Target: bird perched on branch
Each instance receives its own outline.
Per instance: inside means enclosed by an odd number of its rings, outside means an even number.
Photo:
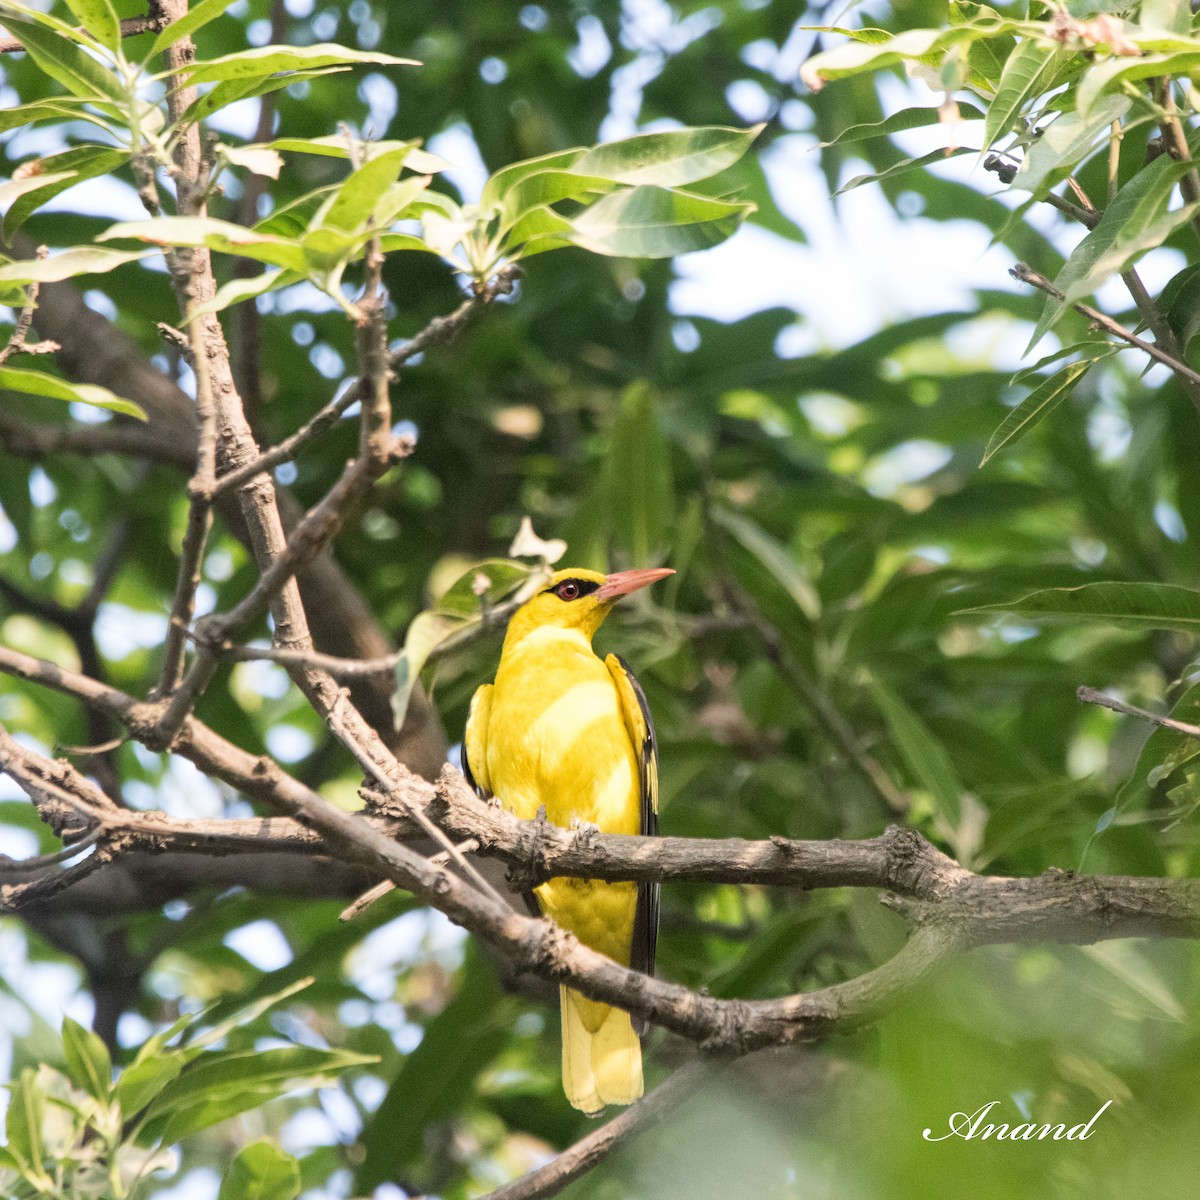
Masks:
[[[464,762],[468,779],[481,795],[491,794],[521,819],[534,819],[543,807],[547,819],[560,826],[591,825],[606,833],[653,834],[657,832],[658,770],[654,731],[644,692],[624,661],[613,653],[603,661],[592,651],[591,640],[619,598],[674,573],[668,569],[633,570],[606,575],[578,568],[554,573],[547,586],[516,611],[509,625],[494,683],[481,686],[472,699],[464,739]],[[593,1115],[609,1104],[628,1104],[643,1094],[640,1039],[628,1013],[561,987],[563,1085],[569,1102],[576,1108]],[[586,944],[620,963],[652,975],[658,922],[658,885],[565,878],[553,878],[534,889],[540,909]]]

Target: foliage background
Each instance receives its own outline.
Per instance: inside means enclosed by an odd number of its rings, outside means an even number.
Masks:
[[[1129,874],[1195,874],[1197,848],[1187,767],[1151,788],[1137,762],[1145,731],[1075,702],[1077,684],[1120,689],[1135,704],[1177,697],[1192,660],[1186,636],[960,617],[959,610],[1044,588],[1110,579],[1194,583],[1200,518],[1197,416],[1166,374],[1126,355],[1096,372],[1032,435],[980,470],[989,435],[1023,391],[1009,382],[1041,304],[1001,274],[1018,256],[1052,277],[1081,232],[1048,210],[1009,223],[1013,200],[969,157],[884,179],[875,202],[854,193],[830,213],[812,179],[818,169],[829,190],[928,149],[915,134],[817,147],[848,127],[939,96],[897,73],[851,78],[809,95],[795,75],[833,11],[787,3],[502,5],[238,3],[200,35],[209,56],[263,40],[273,18],[291,41],[342,41],[423,60],[394,77],[358,70],[278,94],[278,126],[292,135],[322,136],[344,119],[382,136],[432,138],[470,189],[472,144],[487,167],[663,122],[769,125],[734,177],[759,207],[751,228],[703,262],[630,263],[568,251],[531,260],[518,297],[405,373],[395,403],[420,433],[417,455],[380,485],[336,552],[384,626],[397,633],[465,563],[503,551],[526,512],[543,535],[567,538],[572,562],[606,569],[666,560],[680,572],[652,603],[613,621],[599,640],[637,665],[663,744],[663,830],[679,835],[818,838],[870,836],[899,816],[833,750],[811,705],[770,664],[755,630],[691,622],[748,595],[799,664],[913,801],[905,817],[975,870],[1030,875],[1052,867]],[[1181,1194],[1195,1176],[1200,965],[1193,943],[978,950],[869,1031],[815,1048],[754,1058],[572,1192],[581,1195],[925,1196],[975,1194]],[[155,1193],[176,1200],[210,1198],[232,1149],[266,1133],[300,1156],[310,1197],[425,1192],[461,1197],[497,1184],[587,1131],[559,1093],[557,1022],[540,999],[502,992],[491,964],[442,920],[392,895],[351,926],[336,923],[341,897],[305,899],[231,889],[145,911],[75,919],[104,951],[82,970],[64,931],[0,921],[0,1021],[11,1071],[57,1055],[57,1008],[89,1020],[92,994],[118,1000],[118,1060],[176,1014],[213,1000],[231,1008],[314,974],[314,986],[237,1035],[250,1047],[294,1040],[381,1056],[329,1089],[274,1102],[186,1142],[182,1168]],[[136,693],[152,680],[186,510],[177,475],[165,467],[55,456],[0,465],[0,575],[26,595],[76,602],[117,519],[130,522],[128,559],[99,615],[99,652],[109,678]],[[665,889],[661,973],[719,996],[771,997],[859,974],[893,952],[900,926],[870,895],[673,886]],[[276,667],[239,664],[207,691],[199,715],[249,748],[267,747],[326,795],[348,797],[359,779]],[[263,313],[257,428],[274,442],[327,400],[353,357],[345,317],[307,298]],[[1117,1101],[1082,1144],[926,1144],[920,1130],[995,1099],[1006,1112],[1074,1123]],[[120,753],[127,802],[186,816],[250,811],[180,762],[126,745]],[[154,325],[174,312],[166,277],[132,265],[90,282],[89,299],[174,372]],[[71,191],[28,223],[33,238],[57,245],[86,241],[136,205],[129,187]],[[425,256],[395,256],[385,280],[399,308],[392,333],[410,334],[460,298],[448,271]],[[90,740],[73,704],[5,679],[0,716],[46,748]],[[436,667],[431,689],[452,742],[499,647],[494,639]],[[208,602],[227,609],[252,577],[243,549],[218,529],[207,562]],[[0,596],[0,640],[38,655],[71,657],[68,638]],[[351,451],[350,433],[321,442],[283,479],[305,505],[316,499]],[[55,845],[11,789],[0,802],[0,837],[24,854]],[[942,3],[856,6],[852,19],[897,28],[942,25]],[[318,184],[325,161],[297,158],[272,188],[277,204]],[[1159,285],[1195,254],[1184,229],[1144,264]],[[684,1057],[684,1046],[659,1032],[647,1043],[651,1083]],[[20,129],[2,139],[6,168],[55,148]],[[27,60],[5,58],[5,85],[27,99],[37,77]],[[35,400],[6,395],[11,412],[53,419]]]

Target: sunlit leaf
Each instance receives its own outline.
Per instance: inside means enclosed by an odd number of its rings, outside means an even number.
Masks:
[[[1035,592],[1013,601],[960,610],[964,614],[993,614],[1006,612],[1022,618],[1081,621],[1143,629],[1171,629],[1192,633],[1200,632],[1200,592],[1173,584],[1104,582],[1069,588],[1055,588]]]
[[[707,248],[727,239],[753,210],[753,205],[729,203],[678,191],[646,186],[606,195],[571,221],[571,239],[575,244],[596,253],[625,257],[663,258]]]
[[[193,33],[221,15],[230,7],[234,0],[201,0],[201,2],[190,6],[189,10],[179,19],[170,24],[158,34],[151,47],[150,56],[157,55],[182,38]]]
[[[68,7],[85,30],[100,43],[115,51],[120,47],[121,35],[119,20],[110,0],[65,0]]]
[[[280,72],[317,69],[332,66],[363,65],[388,66],[419,66],[420,62],[379,52],[359,50],[327,43],[305,46],[271,45],[247,49],[206,61],[197,61],[189,70],[190,82],[197,83],[238,79],[257,79]]]
[[[105,388],[97,385],[71,382],[36,370],[6,366],[0,366],[0,388],[71,402],[75,402],[147,420],[145,412],[134,402],[121,398]]]

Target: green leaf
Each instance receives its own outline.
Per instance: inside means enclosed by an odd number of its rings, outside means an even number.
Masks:
[[[117,77],[62,34],[41,24],[21,20],[5,15],[4,24],[11,34],[19,40],[39,69],[76,95],[91,100],[107,100],[123,109],[129,104],[129,96]]]
[[[218,1021],[187,1042],[181,1049],[186,1059],[191,1060],[208,1046],[220,1042],[235,1030],[252,1023],[273,1007],[312,985],[315,981],[313,976],[307,975],[295,980],[279,990],[259,998],[251,1004],[235,1007],[229,1016]],[[195,1024],[205,1014],[198,1014],[186,1023]],[[169,1029],[162,1037],[166,1041],[174,1034]]]
[[[486,182],[481,194],[480,207],[486,211],[499,206],[504,199],[522,180],[531,175],[547,171],[568,171],[579,158],[587,152],[586,148],[578,147],[573,149],[551,153],[508,165],[495,173]]]
[[[14,178],[0,186],[0,206],[9,206],[21,196],[64,180],[72,180],[76,177],[74,171],[63,171],[33,175],[18,179]]]
[[[7,239],[41,206],[57,195],[78,183],[110,173],[129,160],[129,154],[125,151],[99,145],[81,145],[40,160],[38,164],[42,173],[20,181],[33,186],[23,188],[22,193],[12,204],[4,217],[4,234]]]
[[[43,1165],[45,1154],[42,1138],[45,1099],[37,1083],[35,1071],[25,1067],[17,1081],[9,1086],[9,1104],[6,1119],[7,1148],[29,1174],[40,1179],[46,1179]]]
[[[607,194],[571,221],[571,239],[573,243],[595,253],[624,257],[663,258],[708,248],[727,239],[753,210],[753,205],[724,202],[693,194],[649,186]]]
[[[121,42],[121,33],[118,17],[109,0],[64,0],[78,21],[90,35],[113,52],[118,52]]]
[[[234,1158],[223,1179],[217,1200],[294,1200],[302,1187],[299,1162],[270,1140],[261,1139],[244,1146]]]
[[[191,104],[177,123],[183,127],[206,119],[216,112],[241,100],[265,95],[303,81],[348,71],[351,67],[329,67],[270,76],[264,79],[258,78],[227,80],[218,84]]]
[[[281,137],[263,145],[268,148],[283,152],[294,152],[326,157],[349,158],[350,152],[346,137],[340,135],[330,135],[322,137],[312,138]],[[372,152],[378,156],[407,146],[408,153],[403,162],[405,168],[421,174],[437,174],[448,166],[444,160],[420,148],[420,141],[380,141],[371,143]]]
[[[1164,77],[1178,74],[1186,76],[1200,68],[1200,42],[1193,41],[1183,52],[1171,54],[1145,54],[1140,57],[1113,57],[1090,66],[1081,79],[1076,92],[1076,110],[1082,113],[1088,113],[1103,94],[1117,86],[1128,84],[1138,79]]]
[[[1003,448],[1021,439],[1065,400],[1078,382],[1100,358],[1096,357],[1071,363],[1040,383],[1019,405],[1010,410],[992,434],[980,463],[981,468]]]
[[[332,1085],[347,1068],[378,1062],[378,1057],[342,1051],[297,1046],[258,1051],[224,1051],[204,1053],[190,1068],[166,1085],[146,1111],[142,1134],[143,1142],[161,1140],[170,1143],[295,1090]]]
[[[802,81],[815,93],[830,81],[915,60],[935,67],[949,49],[959,45],[967,45],[981,37],[1018,27],[1015,22],[988,22],[989,30],[971,25],[961,25],[935,29],[912,29],[895,36],[878,29],[851,30],[832,27],[816,27],[820,30],[845,34],[853,40],[816,55],[803,64],[800,72]]]
[[[222,144],[217,147],[219,155],[231,164],[243,168],[253,173],[276,180],[284,163],[282,156],[276,151],[264,147],[250,146],[235,147]]]
[[[998,139],[1011,131],[1020,112],[1031,98],[1040,96],[1046,91],[1062,65],[1064,54],[1059,48],[1031,39],[1022,40],[1008,59],[998,84],[996,95],[989,106],[985,123],[984,149],[990,148]]]
[[[834,193],[835,197],[866,184],[892,179],[963,154],[974,154],[978,151],[964,147],[952,147],[933,151],[917,157],[908,158],[894,164],[881,172],[855,176],[843,185]]]
[[[643,134],[615,142],[602,144],[590,149],[572,164],[571,172],[585,176],[596,176],[632,185],[652,185],[664,188],[680,187],[715,175],[741,158],[765,125],[758,125],[749,129],[717,127],[701,127]]]
[[[147,257],[152,251],[125,251],[95,246],[82,246],[42,259],[13,261],[0,266],[0,284],[27,284],[33,282],[56,282],[84,274],[99,274],[108,272],[121,265]]]
[[[891,738],[920,787],[930,795],[939,812],[953,829],[957,830],[962,818],[961,797],[964,790],[948,753],[914,709],[897,694],[877,679],[872,679],[871,688],[876,704],[888,727]]]
[[[438,599],[433,608],[420,613],[410,622],[395,669],[395,686],[391,700],[394,722],[397,729],[402,727],[413,690],[422,670],[432,654],[445,642],[481,620],[485,611],[510,598],[519,598],[532,586],[540,586],[544,572],[528,564],[505,559],[493,559],[481,562],[463,574]]]
[[[85,101],[77,97],[56,97],[52,100],[41,100],[0,110],[0,132],[6,132],[11,129],[24,127],[49,118],[75,118],[83,108]]]
[[[614,530],[636,565],[647,565],[658,560],[659,553],[668,543],[674,517],[674,498],[668,446],[662,432],[656,395],[650,384],[640,380],[627,386],[621,395],[608,458],[608,492]]]
[[[281,72],[360,64],[382,66],[420,66],[418,61],[373,51],[364,51],[327,43],[306,46],[271,45],[253,48],[205,61],[197,61],[189,70],[190,83],[195,84],[236,79],[259,79]]]
[[[1011,185],[1035,193],[1040,193],[1065,179],[1084,158],[1097,147],[1099,138],[1107,145],[1111,124],[1127,112],[1133,102],[1128,96],[1110,96],[1085,115],[1074,112],[1062,114],[1042,130],[1041,135],[1030,147]]]
[[[0,388],[71,402],[77,402],[134,417],[144,421],[148,419],[144,411],[133,402],[119,397],[107,389],[96,385],[69,382],[60,378],[35,370],[5,366],[0,366]]]
[[[901,110],[880,121],[860,124],[847,127],[830,140],[819,145],[823,149],[846,143],[857,142],[942,123],[941,109],[937,107],[918,107]],[[959,112],[962,120],[983,119],[984,113],[970,104],[959,103]]]
[[[164,217],[140,221],[124,222],[113,225],[98,236],[98,242],[124,238],[136,239],[159,246],[205,246],[212,250],[302,272],[306,266],[303,250],[295,242],[214,218],[192,217]]]
[[[816,620],[820,614],[820,599],[808,577],[787,549],[754,522],[739,513],[720,507],[714,507],[711,514],[714,521],[728,531],[744,549],[748,551],[787,593],[809,620]]]
[[[148,58],[158,54],[185,36],[189,35],[223,14],[235,0],[202,0],[193,6],[178,20],[173,22],[160,32],[151,47]]]
[[[266,271],[251,278],[235,278],[220,287],[211,301],[192,310],[195,317],[222,311],[237,304],[302,281],[304,277],[300,272],[282,270]]]
[[[1082,953],[1108,971],[1151,1005],[1156,1015],[1164,1016],[1169,1020],[1182,1023],[1187,1019],[1187,1011],[1150,958],[1132,940],[1109,941],[1101,945],[1081,946]]]
[[[1200,264],[1191,264],[1172,279],[1163,290],[1159,305],[1166,310],[1165,315],[1181,349],[1185,351],[1200,330]]]
[[[502,253],[511,258],[526,258],[548,250],[564,247],[572,244],[572,226],[569,220],[548,206],[543,206],[527,212],[514,224],[502,241]]]
[[[112,1091],[112,1063],[108,1050],[102,1041],[94,1032],[86,1030],[68,1016],[64,1018],[62,1032],[66,1061],[72,1080],[82,1089],[101,1102],[107,1102]]]
[[[581,199],[611,192],[617,185],[611,180],[598,175],[588,175],[562,170],[548,170],[532,173],[508,190],[503,199],[504,227],[514,225],[529,211],[570,199]]]
[[[530,581],[536,569],[528,564],[510,559],[487,559],[475,565],[461,576],[437,598],[432,610],[439,613],[477,619],[482,613],[519,593]]]
[[[138,1059],[121,1073],[116,1083],[115,1096],[125,1119],[132,1118],[144,1108],[173,1080],[181,1073],[184,1064],[181,1054],[166,1052]]]
[[[1031,349],[1069,307],[1090,295],[1108,279],[1122,271],[1143,253],[1161,244],[1173,230],[1200,210],[1200,203],[1189,204],[1170,212],[1165,211],[1176,183],[1190,166],[1162,155],[1141,171],[1121,190],[1105,210],[1099,222],[1077,246],[1054,281],[1064,298],[1049,296],[1029,344]]]
[[[321,225],[350,232],[361,229],[370,221],[383,196],[396,181],[403,162],[411,147],[403,146],[375,156],[351,173],[334,195],[328,207],[318,219]]]
[[[959,610],[959,614],[987,614],[1010,613],[1021,618],[1086,622],[1138,629],[1169,629],[1192,633],[1200,632],[1200,592],[1171,584],[1104,582],[1069,588],[1056,588],[1037,591],[1017,600]]]

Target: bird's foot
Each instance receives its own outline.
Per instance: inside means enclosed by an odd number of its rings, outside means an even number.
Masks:
[[[584,848],[592,848],[601,832],[596,824],[584,821],[578,818],[572,818],[568,827],[575,832],[578,840]]]

